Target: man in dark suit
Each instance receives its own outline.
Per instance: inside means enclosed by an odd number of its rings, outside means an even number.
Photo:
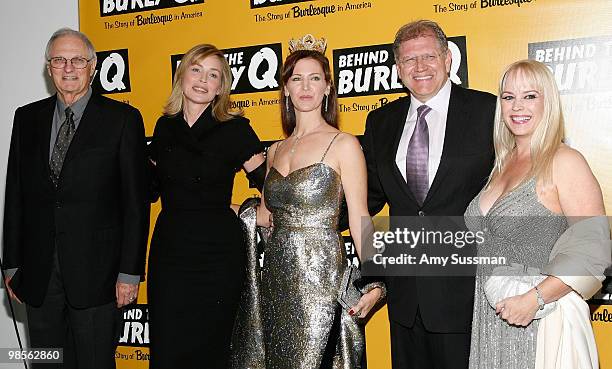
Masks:
[[[7,283],[11,297],[26,304],[31,347],[64,349],[64,363],[53,367],[70,368],[114,368],[114,353],[121,323],[121,307],[134,301],[144,269],[149,210],[146,198],[145,146],[143,121],[138,109],[93,93],[90,84],[95,71],[96,57],[94,47],[84,34],[70,29],[60,29],[49,39],[46,52],[47,70],[57,91],[56,95],[18,108],[15,113],[7,172],[4,223],[4,266],[7,270]]]
[[[388,203],[391,216],[462,216],[468,204],[482,188],[492,168],[494,153],[492,143],[495,97],[491,94],[462,88],[451,83],[449,79],[451,56],[445,34],[436,23],[429,21],[416,21],[402,27],[398,32],[393,46],[398,73],[410,96],[401,98],[373,111],[368,115],[363,143],[368,172],[368,201],[371,214],[376,214]],[[415,275],[386,278],[391,337],[393,369],[466,368],[468,363],[474,286],[474,277],[421,277]]]

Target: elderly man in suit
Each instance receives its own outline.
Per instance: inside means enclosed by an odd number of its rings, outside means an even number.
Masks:
[[[388,203],[391,216],[462,216],[467,206],[483,186],[492,168],[494,153],[492,143],[495,97],[491,94],[462,88],[451,83],[448,77],[452,61],[445,33],[435,22],[422,20],[407,24],[398,31],[393,47],[398,73],[410,96],[398,99],[369,113],[363,142],[368,172],[368,201],[371,215],[377,213]],[[386,277],[391,335],[393,369],[468,368],[470,333],[474,288],[474,277],[422,277],[413,275],[401,277]]]
[[[144,269],[149,210],[146,194],[145,147],[143,121],[138,109],[93,93],[90,84],[95,73],[96,55],[92,44],[84,34],[70,29],[60,29],[51,36],[46,49],[47,69],[57,92],[54,96],[18,108],[15,113],[7,172],[4,223],[4,266],[7,270],[7,283],[11,297],[26,304],[31,347],[64,349],[63,368],[114,368],[114,352],[121,322],[121,307],[135,300]]]

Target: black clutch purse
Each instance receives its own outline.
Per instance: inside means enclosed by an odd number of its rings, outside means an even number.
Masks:
[[[356,282],[360,280],[361,276],[361,273],[359,269],[353,266],[348,266],[345,270],[342,279],[340,287],[339,295],[337,300],[344,309],[348,310],[357,304],[362,295],[360,289],[356,286]]]

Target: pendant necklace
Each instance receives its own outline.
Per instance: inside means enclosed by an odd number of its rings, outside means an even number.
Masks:
[[[297,144],[298,144],[300,139],[305,135],[303,134],[301,135],[296,135],[296,136],[290,150],[290,154],[293,154],[295,152]]]
[[[304,136],[309,135],[313,133],[316,133],[319,128],[325,124],[319,123],[317,125],[307,132],[300,134],[302,135],[297,135],[295,129],[294,131],[291,135],[290,137],[296,136],[289,152],[291,156],[296,150],[296,148],[300,141]]]

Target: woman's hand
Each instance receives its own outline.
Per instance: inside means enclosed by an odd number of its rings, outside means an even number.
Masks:
[[[257,225],[263,227],[268,228],[273,226],[272,219],[272,213],[265,208],[265,206],[259,205],[257,208],[257,219],[256,221]]]
[[[519,326],[526,326],[530,324],[539,308],[537,301],[537,296],[534,288],[524,294],[511,297],[504,299],[496,304],[496,313],[509,324]]]
[[[372,308],[373,308],[380,299],[382,292],[381,288],[376,287],[361,297],[358,303],[349,310],[349,315],[359,318],[363,318],[367,317]]]

